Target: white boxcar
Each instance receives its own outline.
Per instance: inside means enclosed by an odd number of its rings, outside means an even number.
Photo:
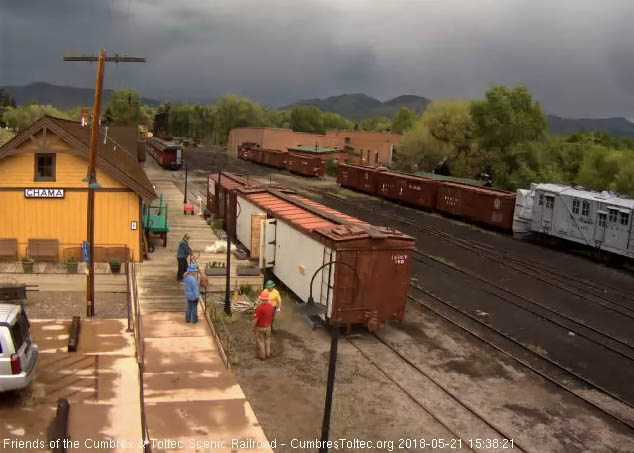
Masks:
[[[553,236],[583,244],[593,248],[632,258],[634,254],[634,232],[632,226],[632,212],[634,208],[634,200],[606,191],[599,193],[556,184],[537,184],[531,186],[532,207],[530,229],[535,232]],[[521,233],[526,210],[521,207],[524,211],[516,212],[514,233]]]

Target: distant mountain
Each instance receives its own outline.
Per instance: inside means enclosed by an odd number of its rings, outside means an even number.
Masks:
[[[324,99],[312,99],[302,100],[283,108],[288,109],[298,105],[310,105],[315,106],[324,111],[336,113],[355,121],[359,122],[365,119],[376,116],[386,116],[391,118],[401,107],[408,107],[420,115],[431,101],[426,98],[412,95],[405,95],[383,102],[362,93],[345,94]]]
[[[5,86],[0,88],[4,88],[9,91],[19,105],[35,100],[40,104],[45,105],[49,104],[62,109],[66,109],[81,106],[91,106],[94,101],[94,88],[81,88],[75,87],[54,85],[43,82],[36,82],[23,86]],[[157,106],[161,103],[156,100],[147,98],[140,98],[144,104],[152,106]],[[102,104],[106,103],[110,94],[114,90],[108,89],[103,90]]]
[[[581,130],[593,131],[598,130],[606,131],[617,137],[627,137],[634,138],[634,124],[623,117],[603,118],[596,118],[572,119],[564,118],[552,115],[548,115],[548,129],[552,134],[563,135],[569,135]]]

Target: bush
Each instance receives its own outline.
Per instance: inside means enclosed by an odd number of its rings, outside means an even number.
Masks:
[[[326,174],[330,176],[336,176],[337,172],[338,165],[338,161],[336,159],[332,158],[330,160],[329,158],[326,164]]]

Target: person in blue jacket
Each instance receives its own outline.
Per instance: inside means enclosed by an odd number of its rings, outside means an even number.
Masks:
[[[196,265],[192,263],[187,268],[184,278],[184,282],[185,294],[187,302],[187,305],[185,317],[185,322],[189,324],[190,320],[194,324],[198,322],[197,307],[199,296],[198,269]]]
[[[177,281],[183,281],[183,275],[187,268],[187,259],[192,252],[190,247],[188,243],[189,235],[185,234],[179,244],[177,252],[178,269],[177,276]]]

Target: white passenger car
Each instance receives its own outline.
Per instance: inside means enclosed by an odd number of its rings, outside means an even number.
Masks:
[[[30,326],[26,313],[20,305],[6,304],[0,304],[0,392],[23,389],[29,385],[33,378],[39,350],[31,343]]]
[[[600,193],[558,184],[533,184],[530,191],[518,190],[516,201],[513,232],[517,236],[530,232],[553,236],[583,244],[598,250],[606,251],[626,257],[634,258],[634,233],[632,215],[634,208],[634,200],[606,191]]]

